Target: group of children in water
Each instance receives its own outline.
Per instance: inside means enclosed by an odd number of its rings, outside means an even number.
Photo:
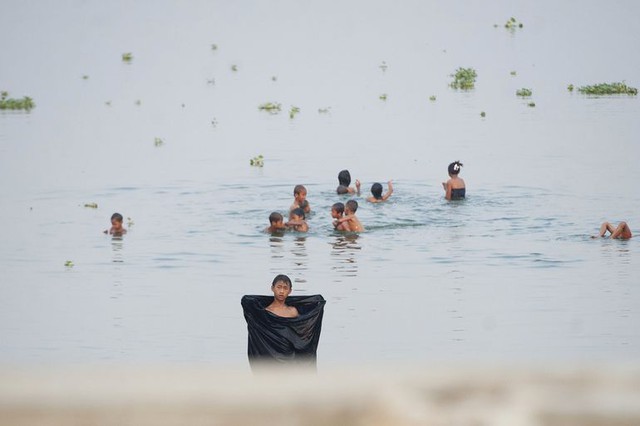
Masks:
[[[269,217],[270,226],[266,228],[264,232],[273,233],[289,230],[297,232],[307,232],[309,227],[305,219],[311,210],[307,197],[307,189],[302,185],[296,185],[293,192],[294,200],[289,209],[289,216],[286,222],[284,216],[277,212],[272,212]],[[363,232],[365,228],[357,217],[358,202],[352,198],[345,203],[337,202],[331,206],[331,215],[335,230],[346,232]],[[464,180],[458,176],[463,165],[458,160],[448,165],[449,180],[442,183],[446,200],[463,200],[466,195],[466,188]],[[599,235],[591,238],[605,237],[608,231],[611,239],[629,239],[633,236],[627,222],[621,222],[616,226],[604,221],[600,228]],[[351,176],[349,170],[341,170],[338,175],[339,184],[336,190],[338,195],[360,194],[361,182],[356,179],[355,187],[351,187]],[[383,195],[383,185],[375,182],[371,187],[371,196],[367,197],[366,201],[372,203],[379,203],[387,201],[392,196],[394,189],[391,179],[387,184],[387,190]],[[128,231],[123,227],[123,216],[118,213],[114,213],[111,218],[111,228],[103,232],[119,238]]]
[[[289,210],[289,219],[285,222],[284,216],[277,212],[272,212],[269,217],[270,226],[264,230],[269,233],[280,232],[288,229],[298,232],[308,232],[308,226],[306,219],[307,215],[311,210],[307,197],[307,189],[302,185],[296,185],[293,192],[294,200]],[[344,203],[337,202],[331,206],[331,215],[334,227],[337,231],[350,232],[361,232],[366,230],[356,215],[358,204],[357,200],[351,199]],[[450,164],[448,170],[450,179],[442,184],[445,192],[445,199],[450,200],[465,199],[465,181],[458,176],[462,165],[459,161]],[[338,175],[339,184],[335,192],[340,195],[360,194],[361,182],[356,179],[355,187],[351,187],[351,176],[349,170],[341,170]],[[387,191],[383,193],[383,185],[375,182],[371,187],[371,196],[367,197],[366,201],[372,203],[381,203],[387,201],[394,192],[392,180],[387,182]]]

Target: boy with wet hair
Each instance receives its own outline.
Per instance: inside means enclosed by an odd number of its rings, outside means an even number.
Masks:
[[[290,220],[285,224],[288,228],[292,228],[296,232],[308,232],[308,225],[305,220],[305,214],[303,208],[296,208],[290,212]]]
[[[392,182],[390,179],[387,184],[388,188],[387,192],[383,196],[382,191],[382,185],[379,183],[374,183],[371,188],[372,196],[367,198],[367,202],[377,203],[386,201],[393,193],[393,187]]]
[[[343,203],[339,202],[332,205],[331,210],[331,217],[334,219],[333,224],[334,228],[339,231],[348,231],[348,228],[345,223],[339,223],[339,219],[343,218],[345,207]]]
[[[286,228],[284,221],[283,215],[277,212],[272,212],[269,217],[270,226],[265,229],[265,232],[272,233],[280,231],[284,231]]]
[[[365,230],[363,226],[359,220],[355,215],[358,208],[358,203],[354,200],[350,200],[345,203],[345,207],[344,211],[345,215],[343,218],[336,220],[341,224],[345,224],[348,229],[345,230],[352,232],[362,232]]]
[[[310,206],[307,200],[306,201],[307,192],[306,188],[302,185],[296,185],[294,188],[294,201],[290,208],[290,212],[297,208],[302,208],[305,213],[310,213]]]
[[[104,231],[105,234],[116,236],[121,236],[127,233],[127,230],[123,226],[123,216],[118,213],[114,213],[111,217],[111,225],[112,225],[110,229]]]
[[[268,311],[279,317],[288,318],[294,318],[299,316],[299,313],[296,307],[287,305],[286,300],[292,290],[292,283],[290,279],[287,275],[282,274],[275,277],[272,283],[271,289],[274,295],[274,300],[270,305],[265,308]]]
[[[360,195],[360,188],[361,184],[359,180],[356,179],[355,184],[355,189],[350,186],[351,180],[351,176],[349,170],[341,170],[338,175],[339,185],[337,188],[337,193],[341,195],[346,194],[350,194],[357,193],[357,195]]]

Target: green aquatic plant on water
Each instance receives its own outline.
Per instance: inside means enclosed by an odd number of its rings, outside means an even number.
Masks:
[[[264,165],[264,159],[263,155],[259,155],[251,159],[250,160],[250,165],[256,167],[263,167]]]
[[[123,53],[121,56],[123,62],[127,62],[127,63],[132,61],[133,57],[132,53],[130,52],[126,52],[128,53]]]
[[[532,92],[530,89],[526,88],[523,88],[516,91],[516,95],[522,97],[528,97],[532,96]]]
[[[64,264],[64,266],[68,268],[72,268],[74,265],[73,261],[69,260],[67,260]]]
[[[578,87],[578,91],[585,94],[592,95],[609,95],[618,94],[637,95],[639,89],[632,87],[628,86],[623,82],[614,82],[612,83],[604,83],[593,85],[584,86]]]
[[[36,106],[32,98],[26,96],[20,99],[9,98],[9,93],[6,91],[2,91],[0,94],[0,110],[24,110],[28,112]]]
[[[567,89],[569,92],[573,92],[574,90],[574,86],[573,84],[569,84],[567,87]]]
[[[235,64],[231,66],[231,71],[235,72],[239,71],[238,70],[237,64],[236,66]]]
[[[515,71],[511,71],[510,74],[512,76],[516,76],[517,74],[517,72]]]
[[[523,24],[519,22],[513,17],[511,17],[505,24],[504,26],[505,28],[510,30],[514,30],[517,28],[523,28]]]
[[[385,101],[387,100],[388,95],[385,93],[384,93],[380,95],[379,98],[380,100]]]
[[[274,83],[275,82],[278,80],[277,76],[272,76],[271,79]]]
[[[292,105],[289,111],[289,115],[290,119],[293,119],[297,113],[298,114],[300,112],[300,108]]]
[[[217,44],[211,44],[211,50],[216,51],[218,48]]]
[[[94,202],[92,203],[86,203],[85,202],[84,207],[89,208],[97,209],[98,208],[98,204]]]
[[[139,99],[134,102],[134,103],[136,106],[140,106],[141,104],[141,99],[140,101]]]
[[[459,67],[454,74],[449,75],[455,79],[449,84],[452,88],[456,89],[469,90],[475,88],[475,83],[477,76],[477,72],[472,68],[465,68]]]
[[[435,95],[431,95],[429,98],[430,101],[436,101],[436,97]]]
[[[330,113],[331,109],[331,107],[327,107],[325,108],[319,108],[317,113],[324,114]]]
[[[485,116],[486,118],[486,113],[483,111],[481,111],[480,116],[484,118]]]
[[[536,106],[535,102],[529,102],[527,105],[530,107],[534,107]]]
[[[280,103],[272,102],[267,102],[258,106],[259,110],[268,112],[271,114],[276,114],[280,112],[281,110],[281,105]]]
[[[160,138],[159,137],[155,137],[154,140],[154,145],[157,147],[163,146],[164,145],[164,141]]]
[[[83,74],[82,79],[86,80],[90,78],[89,77],[88,75],[84,75]]]

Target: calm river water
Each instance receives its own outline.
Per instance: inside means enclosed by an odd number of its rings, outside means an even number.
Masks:
[[[246,327],[239,302],[243,294],[267,294],[274,275],[284,272],[294,279],[294,294],[321,294],[328,300],[319,351],[319,365],[383,361],[636,361],[640,355],[640,237],[627,241],[591,240],[602,220],[625,220],[640,235],[640,119],[638,96],[587,97],[566,87],[625,80],[630,86],[640,87],[639,27],[640,3],[632,1],[539,2],[352,1],[61,2],[4,0],[0,5],[0,88],[14,97],[31,96],[37,105],[30,113],[0,112],[0,219],[5,229],[0,245],[0,363],[146,362],[246,364]],[[358,214],[368,231],[356,237],[333,232],[328,208],[336,201],[337,172],[346,167],[364,183]],[[309,233],[270,236],[261,232],[271,211],[287,211],[298,183],[306,185],[312,210]],[[446,203],[441,186],[449,162],[461,159],[468,197],[464,202]],[[372,182],[394,179],[395,193],[387,204],[373,206],[364,201]],[[478,75],[475,91],[461,92],[447,87],[457,67],[473,67]],[[116,241],[102,234],[115,210],[133,221],[125,238]],[[282,103],[282,113],[272,115],[257,109],[264,102]],[[512,31],[502,26],[512,16],[525,25]],[[264,168],[250,167],[249,159],[264,154]],[[514,95],[520,87],[534,91],[530,100]],[[289,119],[290,106],[300,107],[300,113]],[[130,64],[120,57],[131,51]]]

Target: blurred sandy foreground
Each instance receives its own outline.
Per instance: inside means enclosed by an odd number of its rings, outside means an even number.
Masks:
[[[298,369],[272,369],[257,373],[203,366],[193,367],[84,367],[45,369],[0,367],[0,425],[25,425],[277,425],[615,425],[640,425],[640,366],[583,366],[475,367],[455,365],[418,365],[397,367],[387,365],[325,370],[317,373]]]

